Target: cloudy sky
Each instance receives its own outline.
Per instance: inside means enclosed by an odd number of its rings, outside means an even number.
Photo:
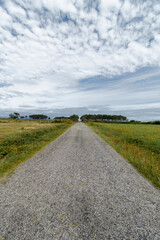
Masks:
[[[9,112],[17,110],[21,113],[46,113],[51,116],[62,114],[67,115],[74,113],[80,114],[89,113],[105,113],[124,114],[130,119],[149,120],[160,119],[160,0],[125,0],[0,0],[0,116],[6,116]]]

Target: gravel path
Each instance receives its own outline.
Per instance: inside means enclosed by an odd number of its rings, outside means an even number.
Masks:
[[[160,191],[157,190],[117,153],[84,124],[78,123],[49,145],[42,151],[34,157],[21,165],[12,176],[5,185],[0,184],[0,239],[11,240],[90,240],[96,239],[101,240],[115,239],[120,240],[129,240],[133,239],[142,240],[160,240]]]

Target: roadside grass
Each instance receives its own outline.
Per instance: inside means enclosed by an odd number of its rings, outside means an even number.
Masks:
[[[73,123],[70,122],[57,124],[49,122],[43,121],[28,121],[22,120],[18,121],[14,120],[5,120],[5,122],[1,120],[0,123],[0,178],[5,177],[11,174],[16,168],[19,164],[33,156],[37,152],[59,136],[70,127]]]
[[[156,125],[146,125],[118,124],[102,123],[90,122],[85,124],[96,132],[99,136],[109,144],[119,153],[130,163],[144,176],[155,186],[160,189],[160,126]]]

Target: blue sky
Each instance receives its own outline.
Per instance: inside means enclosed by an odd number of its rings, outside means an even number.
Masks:
[[[45,113],[51,116],[63,115],[69,115],[75,112],[80,115],[86,113],[94,113],[125,114],[129,119],[148,120],[153,120],[160,119],[160,8],[160,4],[159,0],[96,0],[53,0],[0,0],[0,116],[7,116],[8,112],[18,111],[22,114],[35,112]]]

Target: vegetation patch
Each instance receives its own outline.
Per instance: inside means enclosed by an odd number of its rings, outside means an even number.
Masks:
[[[152,182],[152,184],[160,189],[160,126],[156,125],[146,125],[140,124],[142,125],[128,124],[118,124],[100,123],[90,122],[85,124],[93,130],[104,140],[108,143],[129,162],[144,176],[150,181]]]
[[[26,122],[23,120],[25,122],[17,122],[13,120],[8,121],[4,124],[15,126],[15,130],[11,128],[8,135],[5,130],[0,138],[0,178],[9,174],[12,173],[19,164],[31,157],[38,151],[62,134],[66,130],[73,124],[69,123],[62,123],[58,124],[52,123],[52,124],[44,122],[44,124],[32,121]],[[21,126],[20,129],[16,127],[17,125]],[[1,125],[0,128],[1,130]],[[7,125],[6,128],[7,130]]]

